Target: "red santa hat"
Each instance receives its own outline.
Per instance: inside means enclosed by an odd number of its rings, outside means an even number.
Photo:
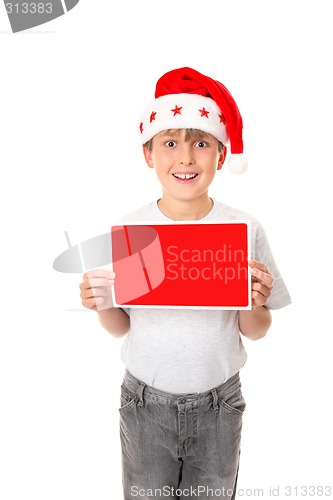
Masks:
[[[143,145],[155,135],[163,130],[189,128],[201,130],[212,135],[225,145],[230,142],[231,155],[229,159],[229,165],[231,172],[239,174],[245,172],[247,168],[247,160],[243,154],[243,143],[242,136],[243,122],[237,104],[228,90],[223,84],[190,68],[185,67],[167,72],[156,83],[155,98],[143,111],[140,118],[140,132]]]

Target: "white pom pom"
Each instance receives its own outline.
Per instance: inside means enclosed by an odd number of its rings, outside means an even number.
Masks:
[[[229,159],[228,164],[229,162],[229,170],[234,174],[243,174],[247,169],[248,165],[248,161],[244,154],[232,154]]]

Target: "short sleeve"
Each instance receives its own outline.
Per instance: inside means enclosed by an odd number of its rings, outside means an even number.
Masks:
[[[260,223],[258,223],[255,238],[255,246],[253,250],[253,258],[266,264],[270,273],[273,276],[274,284],[272,292],[265,305],[270,309],[277,309],[282,308],[291,303],[291,300],[289,292],[281,275],[276,264],[264,230]]]

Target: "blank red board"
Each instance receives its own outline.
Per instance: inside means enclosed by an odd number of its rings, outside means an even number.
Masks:
[[[201,222],[191,221],[190,222],[162,223],[128,223],[112,226],[111,231],[112,264],[116,277],[113,292],[113,298],[115,306],[130,307],[204,308],[215,309],[251,309],[251,280],[248,265],[250,242],[250,221]]]

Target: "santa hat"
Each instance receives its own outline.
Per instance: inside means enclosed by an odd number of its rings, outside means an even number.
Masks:
[[[185,67],[168,72],[161,77],[156,84],[155,99],[143,111],[140,118],[140,131],[142,145],[150,140],[156,134],[164,130],[189,128],[201,130],[212,135],[225,145],[230,141],[231,155],[229,159],[229,165],[231,172],[239,174],[245,172],[247,167],[247,160],[243,154],[242,130],[243,126],[242,118],[236,103],[229,91],[223,84],[190,68]]]

